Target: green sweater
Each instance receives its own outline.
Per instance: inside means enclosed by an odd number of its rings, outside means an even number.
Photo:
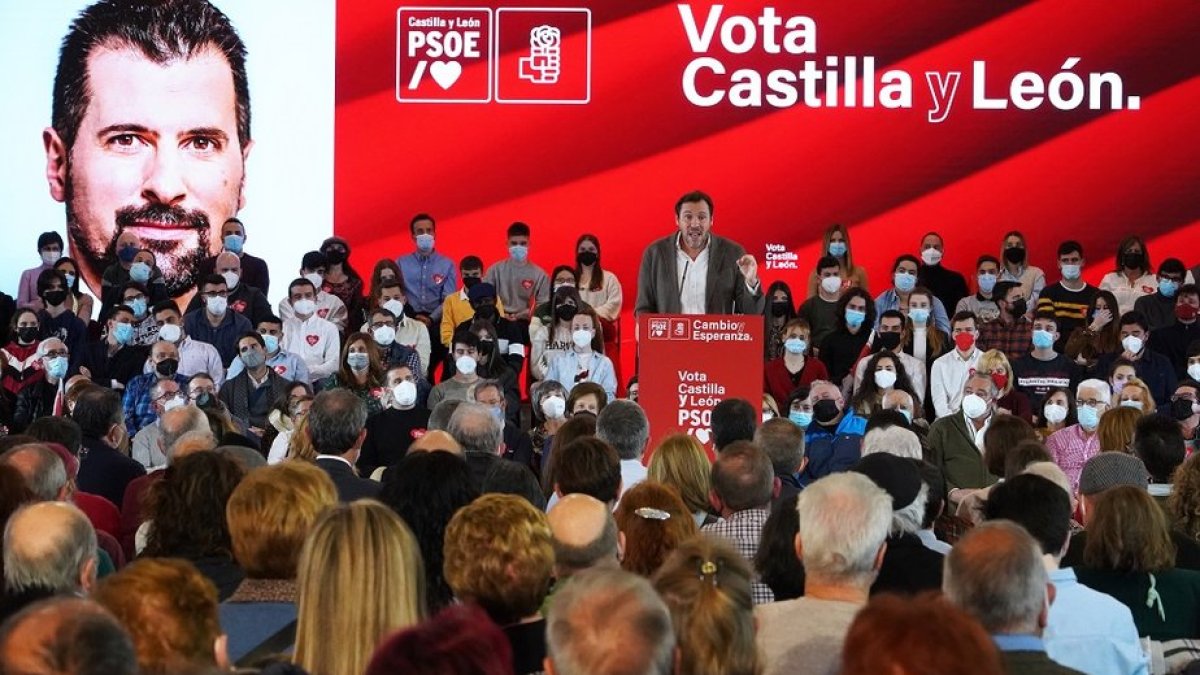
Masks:
[[[1131,573],[1076,567],[1075,571],[1079,582],[1095,590],[1112,596],[1129,608],[1140,636],[1159,641],[1200,638],[1200,572],[1180,569],[1171,569],[1153,573]],[[1157,602],[1147,606],[1152,578],[1161,606]]]

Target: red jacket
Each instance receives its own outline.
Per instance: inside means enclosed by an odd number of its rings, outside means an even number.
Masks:
[[[784,357],[780,356],[767,362],[764,371],[764,391],[774,397],[777,403],[781,407],[780,414],[786,416],[788,412],[782,409],[786,404],[789,396],[797,387],[810,385],[815,380],[829,380],[828,371],[823,363],[817,358],[810,356],[805,357],[805,364],[799,375],[798,379],[794,382],[784,363]]]

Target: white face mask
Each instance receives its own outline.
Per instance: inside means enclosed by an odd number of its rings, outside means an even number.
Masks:
[[[1122,347],[1130,353],[1135,355],[1141,352],[1145,342],[1141,338],[1131,335],[1126,337],[1122,341]]]
[[[1143,410],[1143,403],[1138,400],[1122,400],[1119,405],[1122,407],[1126,407],[1133,408],[1140,411]]]
[[[1200,363],[1193,363],[1187,367],[1187,372],[1190,378],[1194,380],[1200,381]]]
[[[231,271],[221,272],[221,276],[225,279],[227,287],[231,290],[236,289],[240,279],[239,275],[235,272]]]
[[[476,373],[477,363],[476,358],[466,355],[456,358],[455,365],[458,372],[468,376]]]
[[[572,331],[572,340],[575,346],[581,349],[589,347],[592,341],[593,335],[590,330],[580,330]]]
[[[228,306],[227,298],[219,296],[211,296],[206,299],[206,306],[208,311],[215,316],[222,316],[226,313]]]
[[[921,253],[922,260],[928,265],[935,265],[941,262],[943,255],[942,251],[935,248],[926,248]]]
[[[842,280],[840,276],[831,276],[822,278],[820,283],[823,290],[828,294],[833,294],[838,292],[842,285]]]
[[[417,388],[415,383],[411,381],[402,381],[395,386],[392,390],[396,405],[402,407],[409,407],[415,404],[417,397]]]
[[[896,372],[887,370],[877,370],[874,374],[874,380],[877,386],[883,389],[891,388],[895,384],[897,377]]]
[[[385,347],[389,346],[395,341],[396,333],[395,328],[385,325],[374,329],[372,334],[375,341],[380,345]]]
[[[312,315],[315,311],[316,307],[316,303],[310,299],[305,298],[297,300],[293,304],[293,308],[297,315],[308,316]]]
[[[177,396],[167,400],[163,405],[164,412],[173,410],[184,405],[184,401],[181,397]]]
[[[323,279],[322,275],[318,273],[313,272],[303,275],[303,277],[311,282],[316,290],[320,290],[323,284]]]
[[[174,343],[178,342],[182,336],[182,330],[180,326],[173,324],[165,324],[159,328],[158,335],[159,339]]]
[[[1050,423],[1055,424],[1061,423],[1066,419],[1067,413],[1067,408],[1061,404],[1053,403],[1047,403],[1044,407],[1043,412],[1045,420]]]
[[[391,299],[383,303],[382,307],[393,313],[398,322],[403,317],[404,303],[396,299]]]
[[[552,395],[542,399],[541,408],[547,419],[561,419],[565,416],[566,403],[562,396]]]
[[[973,420],[978,419],[986,414],[988,409],[988,403],[976,394],[967,394],[962,401],[962,410],[967,417]]]
[[[40,256],[44,265],[51,266],[55,264],[62,256],[61,251],[42,251]]]

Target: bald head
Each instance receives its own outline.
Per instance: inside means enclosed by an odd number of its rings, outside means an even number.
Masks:
[[[113,616],[94,602],[74,597],[58,597],[33,605],[11,618],[0,633],[0,663],[4,664],[4,672],[37,674],[74,675],[136,675],[138,668],[132,640]]]
[[[170,459],[174,462],[192,453],[215,450],[216,446],[216,440],[209,431],[192,431],[184,434],[173,444]]]
[[[209,449],[215,446],[215,439],[211,433],[211,429],[206,415],[196,405],[185,405],[165,412],[161,415],[159,424],[161,433],[159,438],[160,448],[169,461],[174,461],[177,442],[184,436],[190,433],[199,433],[206,434],[211,440],[213,444]]]
[[[1053,597],[1039,544],[1020,526],[1005,520],[988,521],[976,527],[956,543],[944,561],[943,591],[948,599],[975,617],[990,634],[1029,634],[1040,635],[1046,624],[1049,605]]]
[[[227,251],[224,251],[216,256],[214,269],[219,274],[227,271],[232,271],[240,274],[241,268],[240,259],[237,255]]]
[[[19,591],[27,589],[44,589],[56,592],[88,591],[96,578],[97,541],[95,531],[85,515],[72,504],[54,501],[37,503],[20,508],[9,520],[4,533],[4,571],[5,583],[9,591]]]
[[[456,440],[446,431],[434,429],[428,431],[410,445],[409,452],[422,452],[443,451],[462,456],[463,452],[462,448]]]
[[[581,493],[571,493],[563,497],[548,513],[548,521],[551,529],[556,557],[556,570],[560,578],[589,567],[607,566],[616,567],[619,559],[620,549],[620,538],[615,521],[608,505],[591,496]]]
[[[66,496],[68,479],[66,467],[61,457],[48,446],[38,443],[32,443],[18,446],[0,457],[0,461],[17,469],[22,475],[27,485],[39,500],[46,501],[62,499]]]

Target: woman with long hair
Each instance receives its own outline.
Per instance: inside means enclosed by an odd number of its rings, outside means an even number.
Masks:
[[[1030,308],[1035,307],[1041,292],[1045,286],[1045,274],[1041,269],[1029,263],[1026,239],[1020,231],[1014,230],[1006,233],[1002,241],[1000,258],[1002,263],[998,281],[1010,281],[1020,284],[1021,292]]]
[[[1119,407],[1109,409],[1101,415],[1097,431],[1101,452],[1119,452],[1132,455],[1132,445],[1137,422],[1144,416],[1139,410],[1128,407]]]
[[[777,280],[768,287],[766,295],[767,302],[764,307],[765,329],[764,337],[765,359],[769,361],[782,355],[785,327],[797,316],[797,305],[794,299],[790,288],[787,283]]]
[[[351,251],[349,243],[341,237],[329,237],[323,241],[319,249],[326,259],[326,267],[321,290],[336,296],[343,302],[350,317],[361,317],[363,298],[363,279],[348,261]]]
[[[80,290],[80,276],[78,272],[78,264],[71,258],[63,256],[54,265],[54,269],[63,273],[67,280],[68,297],[66,308],[73,311],[85,324],[91,321],[94,304],[94,300],[92,296]]]
[[[881,409],[884,397],[892,391],[903,391],[909,394],[915,402],[921,400],[914,388],[905,369],[894,352],[884,349],[871,356],[867,363],[863,380],[850,402],[850,407],[860,416],[866,418]]]
[[[1040,426],[1036,430],[1043,441],[1054,433],[1077,422],[1075,397],[1072,391],[1062,387],[1054,387],[1047,392],[1042,409],[1038,414]]]
[[[843,293],[837,304],[836,319],[836,327],[820,347],[818,355],[828,370],[831,381],[840,386],[860,356],[872,332],[875,321],[875,304],[870,295],[861,288],[852,288]]]
[[[316,387],[320,392],[339,387],[348,389],[361,399],[367,407],[368,416],[384,410],[381,399],[383,393],[385,371],[373,338],[365,333],[357,332],[348,336],[343,344],[340,365],[338,371],[320,381]]]
[[[577,289],[572,286],[563,286],[552,292],[550,301],[535,311],[529,326],[531,348],[530,359],[530,372],[535,380],[544,380],[546,372],[557,357],[569,353],[572,347],[571,320],[586,307]],[[596,346],[602,349],[601,337],[597,336]]]
[[[1127,312],[1133,310],[1136,300],[1145,295],[1151,295],[1157,291],[1157,278],[1145,243],[1139,236],[1131,235],[1121,240],[1116,251],[1114,269],[1103,277],[1099,285],[1100,290],[1112,293],[1116,299],[1116,307],[1112,309],[1114,319]]]
[[[42,361],[38,353],[40,342],[40,321],[36,311],[26,308],[14,312],[9,329],[10,342],[0,349],[0,371],[2,375],[3,396],[10,405],[24,387],[44,379]]]
[[[1105,290],[1099,290],[1089,305],[1085,319],[1088,323],[1073,330],[1064,347],[1064,354],[1084,369],[1083,377],[1105,377],[1108,373],[1099,373],[1097,367],[1102,356],[1122,351],[1120,334],[1118,301],[1112,292]]]
[[[852,287],[857,287],[865,291],[869,290],[866,270],[862,266],[854,264],[848,229],[840,223],[834,223],[824,232],[822,242],[822,255],[829,255],[837,259],[841,268],[841,277],[844,281],[843,290]],[[809,276],[806,298],[816,295],[820,279],[815,268]]]
[[[622,289],[618,278],[611,271],[602,268],[602,260],[600,244],[596,235],[585,233],[579,237],[576,243],[576,263],[575,272],[581,299],[596,310],[602,321],[611,324],[618,319],[623,301]],[[605,335],[609,334],[607,324]]]
[[[298,572],[298,611],[294,662],[310,672],[325,675],[360,675],[365,669],[377,645],[391,632],[419,623],[426,615],[424,570],[419,548],[411,531],[391,509],[373,500],[361,500],[329,509],[317,520],[301,551]]]
[[[652,454],[648,469],[648,479],[675,487],[694,520],[698,526],[717,520],[710,513],[711,463],[699,441],[693,436],[685,434],[672,434],[662,440]]]

